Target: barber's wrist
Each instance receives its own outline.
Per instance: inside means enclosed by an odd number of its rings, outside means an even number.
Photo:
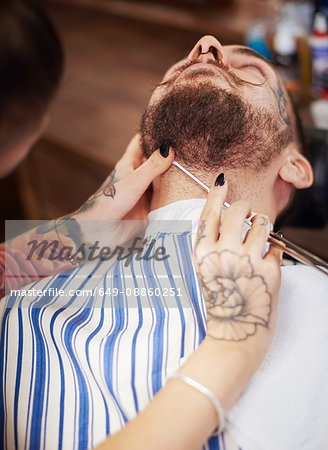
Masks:
[[[184,365],[187,371],[190,367],[198,381],[206,385],[220,400],[225,412],[230,409],[246,387],[259,365],[259,362],[254,363],[253,359],[249,358],[249,354],[244,343],[226,342],[219,341],[207,336],[202,343],[199,348],[202,355],[202,365],[199,359],[194,367]]]
[[[272,343],[275,331],[275,323],[269,323],[268,329],[264,327],[259,327],[255,334],[244,339],[233,341],[235,340],[228,340],[218,339],[207,334],[204,340],[206,343],[205,345],[213,347],[213,353],[217,350],[224,351],[234,352],[240,356],[237,357],[242,358],[242,354],[248,366],[254,366],[254,371],[258,368],[268,351]]]

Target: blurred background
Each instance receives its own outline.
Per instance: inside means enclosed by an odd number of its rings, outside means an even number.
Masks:
[[[138,130],[141,114],[148,101],[151,91],[160,81],[166,69],[185,55],[203,34],[213,34],[224,44],[246,44],[272,60],[278,68],[306,126],[317,181],[314,187],[303,194],[292,211],[280,224],[288,237],[328,260],[328,130],[328,43],[327,21],[328,13],[328,1],[232,0],[50,0],[40,2],[53,20],[62,39],[66,57],[66,69],[62,85],[51,107],[52,119],[42,140],[36,144],[27,158],[14,173],[0,182],[3,194],[0,202],[1,220],[1,239],[4,239],[4,219],[48,219],[61,216],[76,209],[98,188],[124,151],[129,141]]]

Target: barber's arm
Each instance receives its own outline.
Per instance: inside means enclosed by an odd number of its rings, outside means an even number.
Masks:
[[[276,327],[280,276],[281,252],[273,247],[262,257],[269,232],[269,222],[265,216],[257,215],[245,240],[242,239],[243,222],[249,211],[248,205],[241,202],[234,203],[226,212],[219,235],[222,206],[227,192],[227,182],[222,186],[214,187],[210,192],[202,214],[194,251],[194,262],[202,290],[207,310],[207,335],[200,346],[147,407],[122,430],[108,439],[99,449],[170,449],[182,450],[199,449],[215,430],[222,425],[222,411],[227,412],[239,397],[262,361],[272,341]]]
[[[147,189],[153,180],[171,166],[174,155],[171,149],[168,155],[162,156],[159,150],[155,151],[147,161],[143,162],[143,158],[138,134],[131,141],[125,153],[101,187],[76,211],[71,214],[43,224],[0,245],[0,299],[5,293],[5,278],[7,289],[18,289],[41,277],[59,273],[74,268],[77,264],[86,262],[91,249],[97,244],[98,252],[93,252],[93,260],[99,253],[99,248],[123,244],[136,232],[146,224],[150,198],[147,194]]]

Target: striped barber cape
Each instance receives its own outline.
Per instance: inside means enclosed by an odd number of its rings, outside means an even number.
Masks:
[[[150,213],[150,223],[147,233],[157,248],[163,247],[169,257],[161,260],[133,258],[127,266],[125,261],[90,263],[65,274],[43,279],[0,301],[0,449],[91,449],[120,429],[150,402],[156,393],[165,383],[166,377],[178,369],[204,338],[206,324],[203,298],[192,265],[192,244],[205,200],[195,199],[173,203]],[[328,278],[308,267],[283,267],[277,330],[271,347],[262,364],[239,399],[227,415],[227,430],[218,437],[209,440],[204,448],[219,450],[238,450],[240,445],[244,450],[322,450],[328,448],[328,353],[327,349],[328,335]],[[158,221],[169,221],[158,229],[153,225]]]
[[[164,247],[169,258],[161,261],[132,259],[127,266],[124,261],[90,263],[67,273],[43,279],[6,298],[1,305],[1,368],[2,388],[0,393],[1,443],[4,449],[83,449],[92,448],[120,429],[149,403],[165,382],[168,375],[176,371],[190,354],[196,349],[205,336],[205,310],[201,292],[192,265],[192,239],[195,234],[197,223],[170,221],[177,220],[176,207],[172,218],[166,206],[164,216],[155,211],[149,215],[151,220],[163,217],[173,223],[173,231],[152,231],[151,222],[147,233],[158,246]],[[212,449],[238,449],[226,432],[213,439],[205,446]],[[180,219],[199,218],[205,200],[195,200],[185,209]],[[177,232],[180,222],[185,228]]]

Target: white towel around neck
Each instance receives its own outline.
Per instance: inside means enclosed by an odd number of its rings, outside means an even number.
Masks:
[[[262,449],[269,450],[328,450],[328,277],[314,269],[303,266],[282,267],[282,282],[280,296],[278,326],[273,343],[263,363],[251,381],[247,389],[228,415],[228,430],[244,450]]]

